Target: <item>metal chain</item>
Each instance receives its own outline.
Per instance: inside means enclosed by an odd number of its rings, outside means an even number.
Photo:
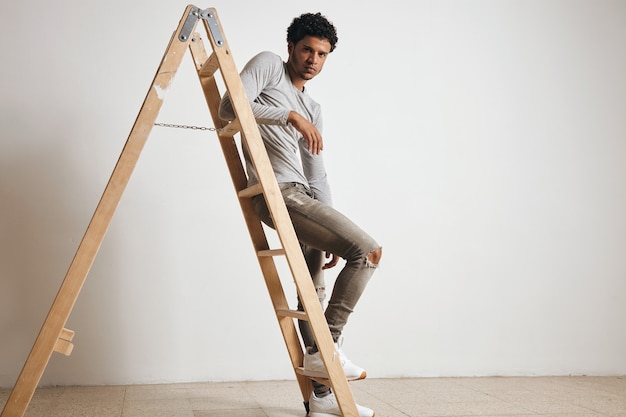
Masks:
[[[220,131],[222,129],[217,129],[213,127],[198,126],[190,125],[171,124],[161,123],[154,123],[155,126],[173,128],[187,129],[196,130]]]

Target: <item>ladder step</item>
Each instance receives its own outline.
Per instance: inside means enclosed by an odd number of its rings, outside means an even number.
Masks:
[[[254,185],[241,190],[237,193],[240,198],[249,198],[263,193],[261,185],[258,183]]]
[[[70,356],[73,350],[74,346],[71,342],[61,339],[57,339],[54,345],[53,351],[59,353],[60,353],[66,356]]]
[[[286,254],[285,253],[284,249],[270,249],[268,250],[261,250],[257,252],[257,255],[263,257],[283,256]]]
[[[306,376],[308,378],[315,381],[327,386],[331,385],[329,379],[320,377],[313,377],[309,375],[306,375],[303,367],[298,367],[294,368],[296,373],[300,375]]]
[[[72,342],[70,341],[72,341],[75,334],[75,332],[66,328],[63,328],[60,334],[59,338],[65,340]]]
[[[241,131],[241,126],[237,118],[229,123],[223,128],[218,131],[219,136],[228,137],[232,137]]]
[[[219,68],[219,64],[218,59],[214,52],[205,62],[201,64],[201,68],[199,71],[199,77],[212,77]],[[199,34],[194,34],[197,35],[193,39],[194,42],[196,39],[200,42],[201,38]]]
[[[74,331],[64,328],[63,328],[58,339],[56,341],[53,350],[58,353],[60,353],[68,357],[72,352],[74,345],[71,343],[75,333]]]
[[[302,311],[297,310],[283,309],[276,309],[276,314],[281,317],[289,317],[294,318],[305,321],[308,321],[308,317],[306,313]]]

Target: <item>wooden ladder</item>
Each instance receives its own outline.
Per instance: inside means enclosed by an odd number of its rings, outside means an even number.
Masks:
[[[0,417],[22,417],[25,412],[53,352],[70,355],[73,348],[72,340],[74,332],[65,328],[66,323],[99,249],[119,202],[153,126],[163,102],[162,92],[168,89],[188,48],[191,52],[196,70],[204,93],[244,217],[286,345],[306,409],[312,389],[311,379],[303,374],[303,350],[294,321],[299,319],[308,321],[328,373],[328,379],[316,380],[332,387],[343,417],[358,417],[357,408],[349,385],[339,359],[311,278],[240,78],[215,9],[202,9],[188,5],[168,45],[149,90],[116,165],[30,353],[4,407]],[[300,311],[290,308],[283,289],[274,256],[285,256],[304,310]],[[270,212],[281,247],[273,249],[269,247],[265,231],[252,206],[252,197],[263,194]],[[221,73],[223,83],[230,97],[237,118],[230,123],[222,121],[217,115],[221,96],[215,77],[216,72]],[[260,183],[249,188],[243,164],[235,139],[237,133],[248,150]],[[201,35],[195,31],[200,20],[203,24],[212,52],[209,56]]]

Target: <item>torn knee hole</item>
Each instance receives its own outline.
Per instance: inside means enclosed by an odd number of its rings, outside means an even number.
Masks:
[[[369,253],[367,257],[367,261],[373,265],[374,267],[378,265],[382,256],[382,248],[379,248]]]

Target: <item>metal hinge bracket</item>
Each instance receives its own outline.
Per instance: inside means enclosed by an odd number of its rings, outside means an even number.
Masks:
[[[215,15],[210,9],[202,10],[198,8],[192,8],[184,23],[179,36],[179,40],[182,42],[187,42],[190,38],[193,30],[198,20],[203,19],[207,21],[207,25],[214,40],[216,45],[220,47],[224,46],[224,39]]]

